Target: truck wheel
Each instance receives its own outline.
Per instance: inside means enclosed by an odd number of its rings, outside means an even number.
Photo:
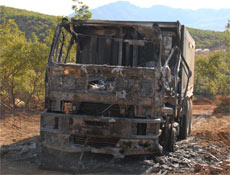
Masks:
[[[189,120],[188,124],[189,122],[189,128],[188,133],[190,136],[192,129],[192,110],[193,106],[192,99],[189,99]]]
[[[189,129],[188,124],[188,115],[184,114],[183,115],[182,122],[181,123],[179,135],[179,139],[181,139],[182,140],[187,138],[188,134],[188,127]]]
[[[191,120],[189,119],[191,118],[189,114],[190,114],[189,99],[188,100],[187,99],[184,107],[184,111],[182,115],[182,119],[180,125],[179,135],[179,139],[184,140],[182,139],[186,139],[189,133],[189,128],[191,128],[190,125]]]
[[[169,140],[167,150],[170,152],[174,152],[175,151],[176,143],[176,129],[171,126],[170,132],[169,135]]]

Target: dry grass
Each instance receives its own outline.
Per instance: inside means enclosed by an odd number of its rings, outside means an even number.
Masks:
[[[221,117],[216,116],[212,116],[209,118],[198,118],[194,120],[193,124],[193,128],[192,135],[199,136],[204,136],[207,141],[217,141],[223,145],[224,146],[230,146],[230,116],[219,116]]]
[[[226,113],[230,115],[230,96],[219,96],[221,97],[217,97],[216,102],[216,106],[217,106],[215,110],[213,111],[216,113]]]

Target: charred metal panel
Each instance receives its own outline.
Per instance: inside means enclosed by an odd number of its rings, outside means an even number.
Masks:
[[[195,60],[194,62],[195,54],[195,43],[191,36],[188,32],[186,28],[183,26],[182,30],[183,34],[183,54],[186,60],[186,61],[190,68],[191,72],[194,72],[194,66]],[[194,74],[192,74],[190,80],[189,79],[188,95],[190,98],[193,94],[193,88],[194,78]],[[182,85],[182,89],[185,90],[186,86],[187,79],[185,73],[186,72],[183,72],[182,79],[183,80]],[[183,90],[182,92],[184,92]]]
[[[158,78],[155,74],[155,70],[152,68],[135,68],[131,69],[126,67],[105,66],[93,65],[70,64],[72,65],[58,65],[50,66],[49,97],[51,104],[57,103],[56,105],[50,106],[51,111],[62,111],[63,109],[61,106],[63,102],[71,102],[76,105],[83,102],[101,103],[108,104],[117,104],[129,106],[131,105],[135,106],[136,105],[150,106],[151,109],[154,104],[154,90],[156,87],[153,80]],[[146,115],[153,115],[152,111],[147,113],[145,110]]]

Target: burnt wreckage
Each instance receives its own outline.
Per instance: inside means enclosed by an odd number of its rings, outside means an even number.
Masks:
[[[192,105],[191,98],[193,94],[193,80],[195,43],[185,27],[178,22],[132,22],[110,21],[80,21],[63,19],[56,29],[48,61],[45,83],[46,88],[45,105],[45,112],[41,113],[41,139],[45,160],[48,153],[52,150],[68,152],[72,154],[85,152],[109,154],[117,158],[122,158],[128,155],[162,153],[163,149],[170,151],[174,151],[176,138],[185,139],[191,130]]]

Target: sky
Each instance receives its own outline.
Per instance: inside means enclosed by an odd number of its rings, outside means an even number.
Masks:
[[[0,0],[0,5],[3,5],[11,7],[33,11],[51,15],[62,16],[67,16],[73,12],[71,7],[75,3],[71,0]],[[226,8],[230,8],[230,0],[126,0],[135,5],[141,7],[150,7],[154,5],[165,5],[170,7],[179,8],[192,9],[194,10],[202,8],[210,8],[215,9]],[[90,9],[96,8],[103,5],[113,2],[120,1],[118,0],[80,0],[82,1],[90,7]]]

